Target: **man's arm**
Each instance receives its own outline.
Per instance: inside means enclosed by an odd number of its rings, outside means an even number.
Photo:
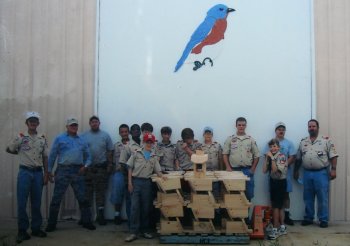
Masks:
[[[226,171],[230,171],[228,172],[232,171],[231,165],[229,163],[229,155],[227,154],[223,154],[223,161],[226,167]]]
[[[330,176],[331,180],[332,180],[336,178],[336,173],[337,161],[337,157],[333,157],[333,159],[332,157],[330,161],[331,163],[331,167]]]

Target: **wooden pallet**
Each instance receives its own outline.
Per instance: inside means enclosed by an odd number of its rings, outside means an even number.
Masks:
[[[160,243],[163,244],[249,244],[250,242],[249,235],[247,234],[237,234],[235,235],[161,235],[160,238]]]

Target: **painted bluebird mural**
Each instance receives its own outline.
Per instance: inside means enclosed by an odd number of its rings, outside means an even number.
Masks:
[[[224,34],[227,27],[227,23],[226,19],[229,13],[236,10],[229,8],[226,5],[220,4],[214,6],[207,12],[207,16],[194,32],[186,46],[180,59],[177,63],[175,69],[175,73],[179,70],[187,58],[190,53],[197,54],[201,53],[204,46],[214,44],[218,42],[224,38]],[[212,62],[210,58],[208,59]]]

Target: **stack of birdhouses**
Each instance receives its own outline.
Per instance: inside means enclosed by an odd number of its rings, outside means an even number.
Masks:
[[[211,171],[206,171],[206,163],[208,156],[201,151],[198,151],[190,157],[193,164],[193,171],[187,172],[168,172],[166,180],[156,177],[152,178],[153,182],[156,182],[159,188],[157,199],[154,203],[155,207],[160,209],[162,216],[160,222],[159,233],[162,235],[169,235],[174,234],[183,235],[188,234],[192,235],[197,234],[229,235],[238,234],[247,234],[251,232],[245,223],[244,219],[248,217],[248,211],[250,204],[246,198],[244,193],[246,180],[250,180],[241,172]],[[220,195],[213,196],[213,182],[219,182],[221,189]],[[190,187],[190,193],[186,194],[180,184],[184,184]],[[189,219],[191,223],[190,225],[184,221]],[[219,224],[216,223],[219,215]]]

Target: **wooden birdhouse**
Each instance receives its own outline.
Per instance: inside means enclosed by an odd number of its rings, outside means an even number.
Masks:
[[[202,178],[206,176],[206,163],[208,159],[208,155],[203,153],[205,152],[201,150],[196,150],[196,153],[191,155],[191,160],[193,163],[193,167],[194,177],[197,178]]]

